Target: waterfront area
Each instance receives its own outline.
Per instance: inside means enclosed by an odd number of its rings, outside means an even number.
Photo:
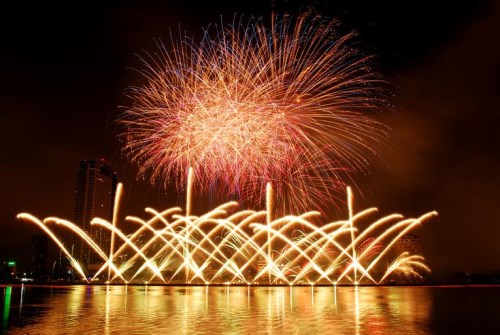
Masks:
[[[500,334],[500,226],[497,218],[500,160],[498,121],[498,79],[500,75],[500,1],[420,2],[350,2],[305,0],[200,1],[132,0],[27,4],[13,1],[3,5],[0,111],[2,149],[0,195],[0,334],[132,334],[369,335]]]
[[[2,299],[2,333],[17,334],[49,334],[63,330],[68,334],[86,333],[91,334],[146,334],[152,332],[174,334],[385,334],[390,333],[397,334],[496,334],[500,326],[496,311],[500,297],[500,286],[372,287],[282,287],[166,286],[49,286],[9,285],[0,287]]]

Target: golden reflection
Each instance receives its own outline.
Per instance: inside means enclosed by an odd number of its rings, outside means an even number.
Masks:
[[[337,287],[335,284],[334,289],[334,304],[336,310],[337,308]]]
[[[19,303],[19,315],[23,314],[22,313],[23,304],[23,300],[25,292],[25,287],[23,283],[21,286],[20,300]]]
[[[360,323],[359,316],[360,318],[359,311],[359,287],[357,286],[354,287],[355,303],[355,333],[358,335],[360,332]]]
[[[128,298],[127,300],[128,292],[128,285],[126,285],[124,291],[124,303],[125,313],[127,310],[127,302]]]
[[[55,328],[70,333],[93,333],[113,334],[143,332],[181,334],[232,334],[236,333],[258,335],[263,334],[322,333],[349,334],[385,334],[391,331],[411,333],[429,323],[432,298],[429,292],[430,288],[416,287],[344,287],[340,286],[318,287],[289,286],[285,287],[265,287],[201,286],[197,287],[161,286],[79,286],[50,289],[52,293],[46,288],[28,287],[5,288],[3,303],[4,308],[2,327],[7,327],[9,317],[22,318],[21,309],[16,316],[9,315],[10,296],[23,298],[23,314],[30,315],[31,321],[23,326],[22,333],[51,333]],[[35,295],[40,303],[34,304],[26,301]]]
[[[106,295],[105,314],[105,334],[108,335],[110,334],[110,294],[110,290],[109,286],[106,286]]]
[[[311,293],[310,291],[311,299],[311,305],[314,309],[314,288],[311,284]]]
[[[79,314],[83,313],[82,308],[84,306],[84,302],[86,291],[88,287],[81,286],[77,286],[68,291],[68,302],[66,306],[66,310],[68,321],[71,325],[77,325],[79,321]]]

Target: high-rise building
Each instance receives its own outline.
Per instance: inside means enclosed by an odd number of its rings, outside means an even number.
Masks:
[[[395,252],[396,252],[398,256],[404,252],[408,252],[413,255],[421,255],[422,253],[422,249],[421,244],[419,239],[416,235],[412,234],[407,234],[403,236],[396,242],[395,248]]]
[[[98,217],[106,220],[111,221],[113,213],[114,199],[117,183],[116,173],[112,171],[111,167],[102,159],[96,160],[84,160],[80,162],[77,180],[77,184],[75,198],[75,221],[100,247],[107,254],[109,253],[111,236],[110,231],[103,227],[89,224],[93,218]],[[85,270],[91,275],[102,266],[103,262],[102,258],[79,237],[75,235],[73,241],[73,253]]]
[[[41,231],[37,229],[33,231],[31,246],[30,274],[32,278],[37,280],[41,280],[45,279],[48,248],[48,244],[49,240],[46,234]]]

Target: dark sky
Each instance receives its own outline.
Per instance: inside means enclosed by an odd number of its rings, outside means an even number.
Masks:
[[[500,92],[500,3],[493,1],[424,1],[315,1],[275,1],[274,8],[294,13],[312,3],[319,12],[340,19],[347,30],[358,30],[358,43],[365,52],[376,54],[381,73],[394,85],[396,112],[384,113],[382,118],[392,129],[390,148],[382,152],[382,162],[366,185],[367,190],[358,206],[378,206],[384,215],[395,211],[412,217],[436,209],[441,215],[416,231],[423,243],[424,255],[437,274],[459,271],[488,271],[500,269],[500,176],[500,128],[497,103]],[[32,226],[14,219],[17,212],[28,211],[41,218],[51,215],[72,219],[77,167],[81,159],[104,156],[109,160],[125,184],[126,214],[140,215],[146,205],[159,208],[167,201],[159,188],[150,188],[146,182],[135,180],[135,168],[121,157],[114,121],[125,101],[122,90],[141,81],[131,68],[140,66],[136,54],[146,50],[154,50],[154,38],[167,39],[169,28],[180,26],[196,34],[209,23],[219,21],[220,14],[229,19],[235,13],[270,16],[272,1],[222,2],[218,1],[190,2],[181,5],[176,1],[132,1],[71,1],[66,7],[46,2],[34,6],[27,3],[3,6],[0,15],[0,222],[0,259],[28,254]]]

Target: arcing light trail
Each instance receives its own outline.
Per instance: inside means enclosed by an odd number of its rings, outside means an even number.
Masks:
[[[267,210],[257,211],[251,210],[235,211],[239,203],[227,202],[200,216],[187,211],[183,216],[181,208],[175,207],[159,212],[150,208],[145,209],[151,216],[148,220],[127,216],[126,220],[139,225],[138,229],[129,235],[118,229],[115,214],[112,223],[97,217],[90,223],[110,230],[114,244],[108,255],[89,235],[75,224],[57,217],[48,217],[42,221],[27,213],[20,213],[17,218],[36,224],[60,247],[81,279],[88,282],[87,273],[55,234],[51,226],[61,226],[70,230],[80,238],[102,258],[103,265],[94,277],[102,276],[107,269],[109,282],[143,282],[201,284],[286,284],[290,285],[309,284],[382,284],[394,276],[421,277],[422,272],[430,271],[420,255],[411,255],[406,252],[394,257],[391,252],[397,240],[436,214],[435,210],[416,218],[405,219],[399,214],[392,214],[381,218],[370,224],[361,232],[356,227],[356,223],[367,220],[377,212],[377,208],[370,208],[354,214],[352,189],[347,188],[349,216],[346,220],[317,225],[322,215],[316,211],[310,211],[297,216],[289,215],[272,218],[272,194],[270,184],[267,188]],[[117,207],[121,196],[121,184],[114,200]],[[187,197],[186,208],[190,208],[191,198]],[[188,188],[189,195],[192,183]]]
[[[128,89],[131,102],[118,122],[124,127],[123,139],[128,157],[137,162],[141,173],[153,183],[176,181],[178,188],[185,188],[188,169],[192,167],[201,192],[215,191],[224,195],[235,195],[244,205],[263,206],[266,183],[271,183],[283,213],[299,213],[313,206],[320,211],[335,204],[356,171],[369,172],[370,161],[386,138],[386,128],[369,115],[388,108],[383,98],[382,79],[370,68],[371,58],[360,54],[352,45],[353,34],[340,35],[335,23],[310,14],[305,14],[296,18],[275,16],[269,28],[260,19],[236,20],[230,25],[213,26],[205,31],[202,39],[198,44],[184,34],[177,39],[172,37],[170,46],[159,45],[159,51],[142,59],[144,68],[140,70],[146,81],[145,85]]]
[[[417,218],[404,219],[400,214],[391,214],[366,225],[378,209],[371,208],[355,213],[351,188],[347,188],[348,217],[344,220],[322,224],[322,213],[336,204],[336,193],[352,182],[352,172],[368,170],[370,157],[377,154],[376,148],[386,137],[384,126],[367,115],[385,104],[381,97],[380,78],[369,69],[370,57],[363,56],[352,47],[352,34],[339,36],[334,23],[306,13],[296,18],[274,18],[270,29],[260,19],[207,29],[199,45],[183,35],[178,42],[172,39],[172,51],[160,44],[160,53],[144,60],[146,85],[130,89],[128,93],[132,103],[119,120],[125,129],[122,137],[127,155],[139,165],[141,174],[151,173],[151,183],[175,181],[180,189],[186,187],[187,197],[185,212],[177,206],[160,212],[146,207],[149,218],[125,217],[139,227],[128,235],[118,227],[118,211],[122,186],[117,189],[112,223],[97,217],[90,223],[111,231],[110,252],[90,237],[90,233],[68,221],[53,217],[40,220],[27,213],[18,214],[19,218],[36,224],[56,242],[83,280],[88,280],[84,265],[79,263],[56,234],[57,225],[68,229],[100,257],[103,265],[93,277],[106,278],[108,282],[144,282],[200,284],[337,284],[384,283],[395,276],[416,277],[429,270],[421,256],[404,253],[394,256],[395,242],[437,213],[429,212]],[[237,210],[238,202],[227,202],[200,216],[193,214],[191,202],[194,179],[200,192],[214,190],[222,194],[236,195],[246,208],[264,204],[265,210]]]

